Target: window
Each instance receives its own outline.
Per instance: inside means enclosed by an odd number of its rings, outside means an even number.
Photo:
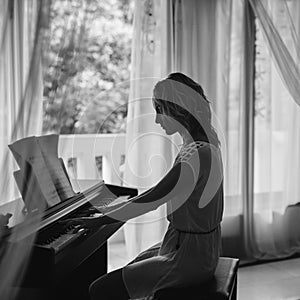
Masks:
[[[43,129],[44,133],[54,132],[62,134],[79,133],[108,133],[125,131],[125,119],[127,112],[127,101],[129,90],[130,65],[133,15],[133,1],[127,0],[98,0],[86,1],[76,0],[68,1],[54,0],[51,5],[50,24],[47,34],[48,45],[43,57],[45,62],[43,78],[44,82],[44,110]]]

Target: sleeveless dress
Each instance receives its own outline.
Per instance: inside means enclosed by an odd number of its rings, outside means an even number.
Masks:
[[[147,251],[138,256],[134,262],[124,267],[122,273],[124,282],[129,294],[130,299],[153,299],[154,292],[160,289],[171,287],[179,287],[196,284],[202,281],[205,281],[212,277],[216,268],[220,254],[221,244],[221,235],[220,224],[222,220],[223,212],[223,183],[218,187],[216,193],[210,202],[204,208],[199,208],[199,200],[206,184],[209,172],[206,170],[200,170],[200,175],[197,180],[195,188],[184,204],[174,211],[172,209],[172,203],[170,200],[167,204],[168,217],[169,225],[162,242],[159,248],[154,251]],[[178,163],[178,161],[188,161],[193,154],[198,151],[199,157],[207,157],[207,151],[217,159],[220,173],[222,174],[222,163],[220,150],[214,146],[205,142],[196,141],[182,148],[177,157],[174,164]]]

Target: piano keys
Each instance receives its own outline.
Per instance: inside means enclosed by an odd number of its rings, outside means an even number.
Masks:
[[[45,235],[41,238],[41,236],[35,243],[35,244],[49,249],[53,249],[56,255],[66,247],[72,244],[73,242],[78,241],[86,236],[87,236],[89,229],[84,227],[83,226],[78,224],[79,225],[70,225],[65,228],[60,228],[59,226],[51,236]]]
[[[28,216],[19,211],[14,211],[15,208],[22,209],[20,203],[11,204],[12,208],[11,212],[19,216],[12,227],[11,232],[7,232],[2,248],[6,245],[20,247],[20,245],[33,242],[30,258],[22,282],[13,287],[19,290],[19,299],[82,299],[89,299],[88,292],[88,286],[94,280],[107,272],[107,239],[113,235],[124,223],[105,224],[97,208],[106,201],[113,201],[122,195],[132,197],[137,195],[137,189],[106,184],[102,182],[86,191],[62,202],[48,209],[41,214],[36,214]],[[99,225],[90,228],[82,224],[68,224],[67,220],[84,216],[92,216],[99,220]],[[28,296],[28,291],[34,291],[34,293]]]

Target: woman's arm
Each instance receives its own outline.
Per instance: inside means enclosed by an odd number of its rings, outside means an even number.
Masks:
[[[199,176],[195,175],[195,167],[189,162],[177,162],[171,169],[154,187],[139,195],[132,198],[124,204],[119,204],[115,206],[108,207],[104,210],[104,214],[108,217],[122,221],[126,221],[130,219],[156,209],[163,204],[169,201],[175,202],[177,207],[183,204],[188,198],[194,189],[196,183]],[[196,172],[199,174],[199,164]]]
[[[113,201],[106,205],[96,206],[94,207],[99,211],[93,215],[84,217],[77,217],[65,220],[62,222],[68,225],[77,224],[85,225],[88,227],[97,227],[101,224],[108,224],[115,223],[120,221],[123,222],[155,209],[164,203],[171,200],[174,195],[174,189],[177,190],[176,186],[182,176],[181,173],[185,173],[183,177],[188,178],[188,169],[180,163],[178,163],[164,176],[158,184],[143,193],[123,202]],[[111,195],[113,198],[115,195]]]

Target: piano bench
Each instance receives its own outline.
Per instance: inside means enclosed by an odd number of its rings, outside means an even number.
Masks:
[[[235,258],[224,257],[220,257],[219,260],[214,277],[209,281],[205,283],[202,283],[197,286],[186,287],[182,288],[169,288],[163,289],[156,291],[154,296],[154,300],[180,300],[184,299],[195,300],[237,300],[237,274],[239,262],[239,259]]]

